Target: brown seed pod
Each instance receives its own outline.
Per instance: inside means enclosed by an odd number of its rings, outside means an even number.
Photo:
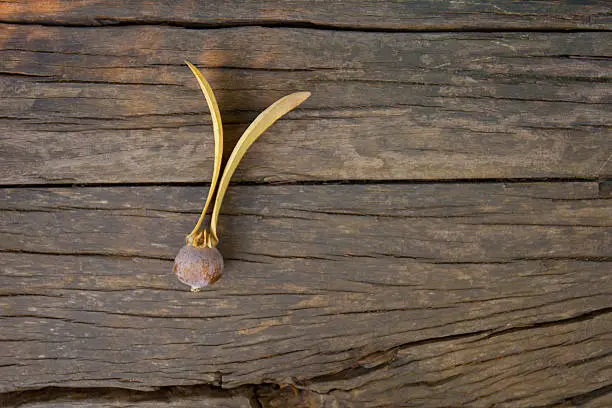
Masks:
[[[224,263],[222,255],[216,248],[198,247],[189,244],[185,244],[180,250],[175,259],[174,272],[180,281],[190,286],[192,291],[196,292],[205,287],[217,281],[222,276]]]
[[[310,92],[298,92],[285,96],[271,105],[258,116],[245,131],[238,141],[229,158],[221,176],[221,165],[223,149],[223,131],[220,112],[211,87],[198,69],[186,60],[187,64],[195,76],[208,104],[211,114],[215,144],[213,175],[211,185],[208,196],[200,217],[193,230],[186,238],[187,245],[183,246],[175,259],[174,271],[180,281],[190,285],[193,292],[213,283],[220,278],[223,268],[223,259],[216,247],[219,241],[217,227],[222,202],[229,185],[230,180],[242,158],[250,147],[259,137],[263,132],[284,115],[301,104],[310,96]],[[209,206],[215,198],[209,227],[201,229]]]

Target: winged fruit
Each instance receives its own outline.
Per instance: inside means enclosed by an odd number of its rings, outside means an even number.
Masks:
[[[190,286],[192,291],[197,291],[217,281],[223,273],[223,257],[216,247],[219,242],[217,227],[221,206],[230,181],[238,165],[251,145],[274,123],[284,115],[298,106],[310,96],[310,92],[299,92],[288,95],[280,99],[271,105],[258,116],[245,131],[234,148],[219,180],[223,150],[223,134],[221,116],[212,88],[198,69],[191,62],[185,61],[195,76],[204,95],[211,113],[215,146],[213,175],[207,199],[199,219],[191,233],[186,238],[186,243],[179,251],[176,257],[173,270],[180,281]],[[205,217],[214,197],[214,203],[209,228],[202,228]]]

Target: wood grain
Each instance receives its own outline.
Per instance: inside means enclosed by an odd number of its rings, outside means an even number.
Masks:
[[[216,91],[226,125],[227,151],[257,113],[284,94],[309,89],[314,94],[300,109],[274,125],[247,155],[235,178],[245,181],[464,179],[519,178],[596,178],[612,176],[611,112],[612,36],[611,32],[559,33],[381,33],[289,28],[249,27],[207,30],[149,26],[105,27],[51,27],[6,24],[0,31],[0,47],[4,57],[0,62],[0,120],[2,167],[0,182],[6,185],[62,183],[200,182],[210,180],[212,165],[212,131],[205,103],[183,59],[188,59],[200,66]]]
[[[329,407],[609,408],[612,404],[612,80],[612,5],[606,0],[517,2],[512,0],[308,1],[192,1],[122,2],[103,0],[3,2],[0,8],[0,262],[0,407],[44,408]],[[213,86],[223,114],[227,152],[254,117],[279,97],[297,91],[312,91],[312,99],[272,127],[247,155],[231,186],[220,219],[220,249],[226,260],[226,273],[216,285],[194,295],[172,275],[172,259],[196,221],[206,196],[212,168],[212,127],[206,105],[184,59],[199,65]]]
[[[446,0],[416,0],[397,2],[382,2],[362,0],[353,0],[338,2],[312,2],[301,0],[281,1],[235,0],[222,2],[174,0],[157,1],[153,3],[80,0],[35,2],[19,1],[6,2],[0,10],[0,21],[7,22],[99,26],[119,24],[168,24],[203,27],[237,25],[303,25],[350,29],[425,30],[485,30],[514,29],[528,30],[541,29],[555,30],[564,29],[610,29],[612,23],[610,3],[604,0],[518,2],[510,0],[499,0],[492,2],[469,0],[459,2]]]
[[[583,400],[590,406],[604,406],[609,391],[611,259],[610,199],[600,197],[598,183],[480,183],[242,186],[232,187],[220,220],[222,249],[228,274],[208,291],[193,295],[171,275],[171,260],[196,218],[207,192],[205,187],[4,188],[0,216],[1,274],[0,389],[4,392],[43,387],[119,387],[146,390],[160,386],[254,387],[262,406],[278,406],[292,397],[344,406],[387,406],[405,403],[407,393],[416,406],[543,406]]]

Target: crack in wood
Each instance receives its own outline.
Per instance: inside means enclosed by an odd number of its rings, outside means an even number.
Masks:
[[[244,403],[252,402],[255,398],[255,386],[247,385],[231,389],[224,389],[221,385],[200,384],[196,385],[156,387],[149,391],[138,391],[115,387],[91,387],[87,388],[81,387],[50,387],[34,390],[30,390],[0,394],[0,405],[6,408],[14,408],[28,406],[31,402],[52,404],[63,403],[76,406],[80,403],[88,403],[104,405],[109,404],[116,406],[136,406],[148,403],[162,404],[171,401],[184,401],[185,407],[200,403],[207,403],[203,407],[214,407],[218,404],[232,408],[244,407]],[[231,401],[236,398],[236,402]],[[212,406],[207,404],[212,402]]]

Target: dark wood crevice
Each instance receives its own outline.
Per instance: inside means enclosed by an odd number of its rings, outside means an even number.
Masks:
[[[96,407],[111,406],[118,407],[152,407],[156,404],[169,404],[173,407],[188,407],[198,403],[206,403],[206,407],[222,406],[233,407],[245,407],[245,403],[251,402],[251,407],[257,407],[255,392],[255,386],[243,386],[228,390],[218,386],[207,384],[180,386],[166,386],[148,391],[141,391],[112,387],[69,388],[57,387],[48,387],[41,389],[22,391],[0,394],[0,403],[2,407],[8,408],[27,407],[38,404],[50,404],[48,406],[77,407],[84,403]]]
[[[442,28],[434,27],[405,27],[401,28],[383,27],[371,27],[356,25],[337,25],[304,21],[282,21],[263,20],[257,21],[217,23],[213,22],[204,23],[177,21],[161,19],[157,20],[129,20],[97,19],[91,23],[71,22],[58,22],[54,20],[29,20],[25,21],[5,20],[0,20],[0,24],[31,25],[46,27],[57,27],[90,28],[102,29],[106,27],[131,27],[135,26],[174,27],[192,30],[204,30],[229,29],[247,27],[302,29],[308,29],[326,31],[342,31],[371,33],[531,33],[577,33],[600,32],[611,32],[612,28],[599,28],[593,27],[571,28],[558,25],[542,26],[535,25],[518,28],[492,25],[488,26],[471,26]]]
[[[603,193],[601,198],[607,198],[607,191],[611,180],[595,178],[565,178],[543,177],[534,177],[530,178],[488,178],[466,179],[459,178],[430,180],[426,179],[401,179],[387,180],[369,179],[319,180],[281,181],[270,182],[266,181],[242,181],[232,182],[232,186],[311,186],[358,185],[414,185],[425,184],[429,185],[446,184],[503,184],[526,183],[547,183],[598,182]],[[153,182],[130,182],[128,183],[69,183],[37,184],[2,184],[0,188],[12,189],[17,188],[29,189],[78,188],[135,187],[199,187],[206,188],[210,187],[210,182],[167,182],[163,183]]]

